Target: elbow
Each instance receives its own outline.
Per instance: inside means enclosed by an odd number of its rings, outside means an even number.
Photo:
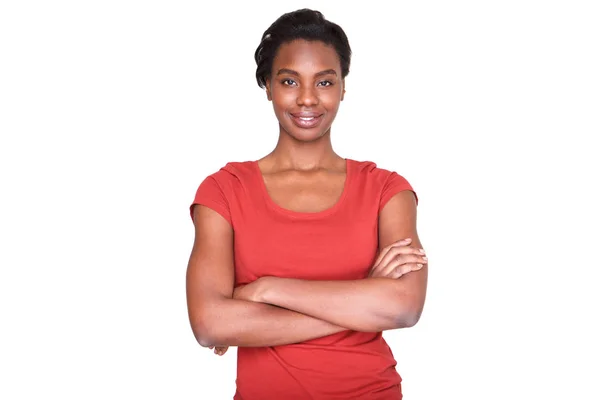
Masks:
[[[400,311],[396,313],[393,317],[391,322],[393,326],[392,329],[408,328],[412,327],[416,325],[420,319],[424,305],[420,305],[409,305],[400,308]]]
[[[196,335],[196,339],[200,346],[205,348],[214,347],[215,345],[213,340],[206,336],[202,336]]]
[[[398,318],[396,322],[397,328],[407,328],[415,326],[418,322],[420,318],[421,314],[421,311],[411,311],[413,312],[408,312],[402,315]]]
[[[196,334],[195,332],[195,337],[200,346],[207,348],[216,346],[217,340],[216,340],[211,336],[207,334],[203,333],[200,333]]]
[[[220,301],[206,301],[201,304],[194,307],[190,308],[190,322],[193,334],[197,342],[203,347],[209,347],[227,344],[228,337],[227,332],[229,331],[226,317],[223,313],[224,303]]]
[[[416,325],[420,318],[421,314],[421,309],[411,309],[407,308],[399,311],[395,310],[386,315],[380,316],[374,327],[369,327],[363,331],[369,331],[380,332],[388,330],[392,330],[412,327]]]
[[[220,319],[210,315],[210,313],[204,312],[190,319],[192,331],[197,342],[203,347],[208,347],[220,345],[224,343],[222,336],[223,331],[219,326],[218,322]]]
[[[208,327],[211,326],[207,324],[202,321],[192,321],[191,326],[192,324],[192,330],[195,338],[198,343],[203,347],[209,347],[214,346],[217,341],[213,331]]]

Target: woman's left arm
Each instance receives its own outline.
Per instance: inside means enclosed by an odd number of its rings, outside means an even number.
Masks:
[[[267,277],[262,278],[249,285],[251,300],[271,304],[312,316],[355,331],[374,332],[413,326],[419,320],[425,301],[427,278],[427,263],[422,268],[404,275],[397,279],[385,278],[372,278],[344,281],[322,281]],[[412,191],[402,191],[389,200],[379,214],[379,248],[383,249],[393,243],[404,238],[411,238],[413,247],[422,248],[417,234],[416,223],[416,200]],[[238,292],[243,299],[245,294]]]

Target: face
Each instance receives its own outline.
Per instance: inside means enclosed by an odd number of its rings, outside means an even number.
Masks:
[[[344,95],[344,81],[341,74],[341,67],[339,58],[334,48],[319,41],[310,41],[298,40],[281,45],[274,59],[270,77],[265,84],[268,98],[272,103],[282,131],[301,141],[314,141],[326,135],[329,131]]]

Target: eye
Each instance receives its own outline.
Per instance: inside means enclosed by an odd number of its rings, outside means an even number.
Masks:
[[[288,78],[281,81],[282,84],[286,86],[292,86],[296,84],[297,83],[293,80]]]
[[[327,87],[332,85],[334,84],[330,81],[322,81],[318,83],[318,87],[320,84],[320,86]]]

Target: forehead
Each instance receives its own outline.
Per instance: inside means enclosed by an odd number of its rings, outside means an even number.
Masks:
[[[334,47],[326,44],[320,41],[295,40],[281,45],[278,50],[275,58],[273,61],[273,72],[276,73],[278,69],[287,68],[299,71],[334,69],[339,72],[341,68],[339,57]]]

